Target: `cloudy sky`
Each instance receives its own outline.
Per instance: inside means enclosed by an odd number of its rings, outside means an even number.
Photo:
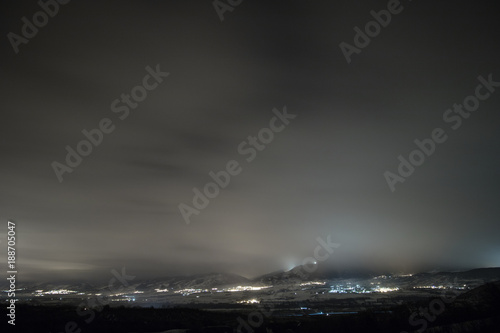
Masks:
[[[447,115],[463,122],[455,129],[456,121],[442,119],[446,111],[475,93],[481,77],[500,82],[500,24],[492,3],[467,1],[403,0],[388,25],[347,60],[339,45],[344,42],[355,47],[355,26],[364,31],[366,24],[374,19],[370,12],[388,9],[388,1],[245,1],[219,16],[211,1],[72,1],[64,5],[28,38],[22,38],[25,23],[45,19],[37,2],[7,0],[1,4],[0,147],[0,240],[5,246],[8,219],[16,221],[19,279],[40,281],[63,278],[83,280],[109,276],[110,269],[123,267],[139,278],[218,271],[232,272],[250,277],[300,264],[303,259],[314,255],[318,236],[342,244],[326,262],[332,266],[389,267],[404,269],[500,266],[499,224],[500,168],[500,87],[479,88],[482,99],[465,119],[457,113]],[[201,189],[212,180],[208,173],[223,170],[231,159],[238,162],[242,171],[186,224],[178,204],[193,206],[193,188]],[[414,141],[428,139],[435,128],[441,128],[447,137],[405,180],[390,187],[383,173],[398,175],[399,155],[407,159],[417,147]],[[67,146],[73,149],[106,117],[113,128],[81,163],[58,179],[53,164],[66,165]],[[294,118],[250,161],[237,148],[251,136],[257,136],[284,107]],[[154,88],[133,108],[120,101],[122,94],[140,93],[149,68],[170,74],[156,81],[151,77],[145,82]],[[116,99],[121,112],[111,109]],[[1,245],[0,255],[6,259],[5,247]]]

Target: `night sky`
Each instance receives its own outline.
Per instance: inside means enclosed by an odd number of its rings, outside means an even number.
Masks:
[[[500,88],[493,82],[500,82],[500,22],[494,2],[460,1],[402,0],[390,22],[347,60],[340,46],[343,42],[355,47],[356,26],[364,33],[366,24],[375,19],[369,12],[387,10],[389,1],[244,1],[219,15],[211,1],[71,1],[60,8],[33,36],[22,41],[23,16],[30,22],[41,7],[34,1],[7,0],[1,4],[0,147],[0,256],[6,257],[7,220],[17,221],[18,279],[38,281],[65,278],[85,281],[110,276],[110,270],[126,267],[127,272],[139,278],[210,272],[231,272],[250,277],[276,270],[289,269],[313,255],[319,237],[341,244],[324,265],[402,270],[471,268],[500,266],[500,175]],[[201,190],[213,180],[208,173],[223,171],[231,160],[238,164],[240,172],[186,224],[178,205],[193,207],[194,188]],[[426,159],[391,190],[386,173],[398,176],[399,156],[407,160],[416,147],[415,140],[428,140],[436,128],[446,139],[429,156],[415,152],[413,160]],[[78,165],[58,178],[54,162],[66,165],[67,146],[75,150],[87,131],[98,129],[103,120],[108,131]],[[250,153],[249,137],[259,136],[270,142]],[[454,111],[453,107],[466,101],[477,111]],[[142,101],[121,100],[133,91]],[[272,120],[285,109],[290,119]],[[281,131],[269,132],[270,121]]]

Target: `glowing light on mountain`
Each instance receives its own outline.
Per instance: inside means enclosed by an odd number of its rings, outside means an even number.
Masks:
[[[295,267],[299,265],[299,261],[297,259],[290,257],[284,261],[284,269],[285,271],[289,271],[293,269]]]

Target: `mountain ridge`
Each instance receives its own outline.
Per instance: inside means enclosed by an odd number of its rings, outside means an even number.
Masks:
[[[310,281],[334,281],[351,280],[362,281],[378,278],[397,283],[409,288],[419,285],[425,285],[459,283],[466,281],[475,281],[479,284],[500,280],[500,267],[480,268],[455,272],[437,272],[431,273],[425,272],[413,274],[395,274],[362,269],[334,269],[319,267],[311,271],[303,266],[297,266],[287,271],[276,271],[258,276],[251,279],[232,273],[212,273],[177,276],[141,280],[136,278],[128,282],[139,291],[158,289],[207,289],[221,287],[244,285],[275,285],[295,283]],[[44,289],[60,289],[92,291],[106,289],[108,284],[82,282],[78,283],[52,282],[41,282],[39,283],[19,283],[17,288]],[[8,284],[4,282],[0,286],[2,290],[7,288]]]

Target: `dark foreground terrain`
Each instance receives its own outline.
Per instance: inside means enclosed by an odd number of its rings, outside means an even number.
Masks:
[[[347,332],[351,333],[360,332],[415,332],[458,333],[467,332],[496,333],[500,332],[500,281],[484,285],[445,302],[438,297],[388,308],[373,310],[368,309],[355,313],[341,312],[315,313],[310,311],[299,316],[277,308],[271,310],[252,306],[236,310],[179,308],[102,307],[93,309],[80,309],[78,314],[74,306],[55,306],[18,304],[16,308],[16,326],[8,325],[4,314],[1,326],[1,332],[54,332],[74,333],[87,332],[164,332],[169,330],[184,329],[176,332],[233,332],[275,333],[280,332]],[[292,304],[282,304],[283,310]]]

